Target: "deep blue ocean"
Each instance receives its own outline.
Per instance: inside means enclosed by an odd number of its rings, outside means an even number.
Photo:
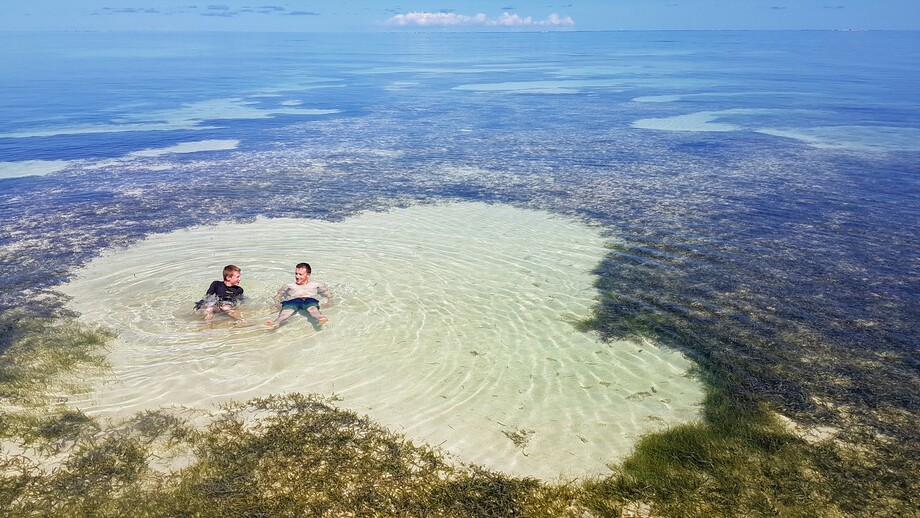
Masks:
[[[844,406],[850,417],[879,406],[916,417],[920,411],[920,93],[920,34],[912,32],[716,32],[397,33],[385,34],[126,33],[0,33],[0,312],[16,308],[42,315],[63,307],[53,288],[103,250],[129,245],[153,233],[222,221],[247,221],[257,216],[341,219],[358,212],[436,201],[475,200],[532,208],[578,218],[603,228],[610,240],[608,257],[597,267],[598,306],[595,327],[609,339],[640,332],[728,368],[758,395],[794,414],[832,418]],[[883,432],[890,425],[869,411],[864,422]]]

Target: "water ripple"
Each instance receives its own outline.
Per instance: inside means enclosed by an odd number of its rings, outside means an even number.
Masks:
[[[336,223],[312,220],[264,219],[251,223],[203,227],[154,236],[129,249],[105,253],[61,289],[74,298],[68,306],[82,313],[84,319],[117,329],[120,335],[110,355],[114,371],[87,394],[73,396],[71,401],[90,414],[115,415],[161,406],[209,407],[220,401],[293,391],[338,394],[346,405],[418,440],[443,446],[463,459],[520,474],[549,477],[604,472],[606,463],[627,453],[638,436],[651,430],[697,418],[702,388],[686,374],[692,364],[677,353],[646,342],[601,342],[596,336],[576,331],[573,322],[589,317],[595,294],[591,272],[604,252],[603,239],[590,227],[544,213],[476,203],[427,206],[361,215]],[[336,304],[322,308],[332,322],[318,331],[304,318],[293,318],[275,331],[260,324],[276,310],[271,299],[278,285],[291,281],[293,264],[307,259],[314,266],[314,278],[326,281],[335,293]],[[242,312],[254,325],[233,325],[227,318],[206,326],[188,310],[225,262],[241,266],[246,297]],[[524,446],[509,439],[523,430],[529,439]]]

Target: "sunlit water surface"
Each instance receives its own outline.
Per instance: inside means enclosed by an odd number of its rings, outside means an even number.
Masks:
[[[638,332],[721,366],[759,399],[800,422],[814,420],[908,447],[919,444],[920,337],[920,37],[908,31],[571,32],[535,33],[253,34],[249,33],[0,33],[0,85],[0,311],[39,317],[56,314],[67,301],[54,290],[98,255],[105,255],[77,280],[110,263],[101,286],[74,295],[71,306],[120,334],[106,388],[70,401],[99,415],[162,405],[198,405],[287,389],[341,394],[345,403],[391,426],[490,465],[531,473],[540,455],[554,455],[546,464],[588,472],[619,456],[642,427],[681,421],[687,409],[662,381],[671,371],[682,384],[685,365],[673,357],[644,372],[640,360],[664,355],[652,347],[615,341]],[[225,320],[205,329],[187,311],[226,262],[242,263],[248,313],[260,319],[270,314],[269,297],[300,260],[309,260],[340,295],[328,329],[316,333],[302,318],[276,331],[231,327]],[[447,221],[410,211],[375,215],[366,212],[457,200],[536,209],[506,236],[497,231],[512,215],[479,208]],[[573,332],[570,320],[586,316],[595,300],[593,327],[607,342]],[[556,223],[547,212],[595,224],[549,233]],[[415,214],[420,227],[394,232],[402,214]],[[295,218],[306,231],[286,230],[287,220],[261,218]],[[355,225],[384,218],[361,237]],[[516,448],[504,431],[526,442]]]
[[[594,228],[543,213],[467,202],[364,214],[337,223],[292,219],[260,219],[253,223],[201,227],[152,237],[135,246],[97,258],[63,289],[84,319],[120,331],[108,357],[114,368],[104,379],[86,380],[95,388],[68,401],[90,415],[113,416],[162,407],[215,408],[217,403],[291,391],[342,396],[341,406],[363,413],[407,437],[443,447],[461,460],[516,474],[547,477],[603,473],[605,464],[626,455],[640,434],[697,418],[702,387],[687,374],[691,363],[679,354],[650,344],[621,341],[605,343],[572,327],[576,320],[587,317],[596,294],[591,271],[604,255],[603,241]],[[295,316],[275,331],[261,324],[276,311],[271,298],[278,286],[293,279],[293,264],[310,261],[316,279],[329,283],[336,303],[323,309],[332,322],[317,331],[305,317]],[[234,325],[227,316],[208,325],[188,310],[225,262],[241,265],[247,298],[242,312],[252,325]]]

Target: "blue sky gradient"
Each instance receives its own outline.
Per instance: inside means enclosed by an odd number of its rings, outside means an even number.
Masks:
[[[452,30],[686,30],[859,29],[920,30],[920,0],[570,0],[557,3],[549,2],[414,0],[393,3],[367,0],[341,0],[336,2],[305,0],[255,0],[198,2],[193,0],[29,0],[8,3],[0,20],[0,31],[35,30],[256,31],[337,31]]]

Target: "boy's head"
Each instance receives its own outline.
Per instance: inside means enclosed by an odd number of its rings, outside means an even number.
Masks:
[[[312,271],[311,266],[307,263],[303,262],[295,265],[295,280],[296,284],[303,284],[307,282]]]
[[[226,265],[223,270],[223,275],[224,281],[229,283],[234,280],[238,284],[240,276],[241,270],[240,268],[234,265]]]

